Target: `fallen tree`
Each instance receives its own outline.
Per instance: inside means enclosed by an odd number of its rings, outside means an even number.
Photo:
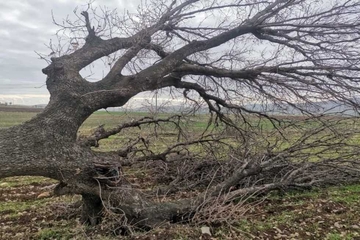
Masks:
[[[102,16],[89,6],[74,22],[68,19],[61,24],[56,23],[69,39],[69,44],[52,50],[58,57],[52,57],[47,67],[42,70],[47,77],[46,84],[51,96],[49,104],[43,112],[24,124],[0,131],[0,178],[25,175],[43,176],[58,180],[59,184],[54,190],[56,194],[81,194],[83,198],[82,222],[98,224],[104,209],[125,217],[129,223],[143,227],[151,227],[165,221],[178,222],[188,220],[215,199],[221,198],[226,203],[243,196],[277,189],[304,188],[316,185],[355,182],[359,180],[358,146],[356,142],[359,84],[359,35],[360,21],[357,16],[360,6],[357,1],[334,1],[330,4],[324,1],[280,0],[271,2],[253,1],[187,1],[155,1],[139,8],[138,14],[121,16],[102,8]],[[97,128],[91,136],[77,136],[79,128],[90,115],[99,109],[124,105],[133,97],[142,92],[168,88],[181,91],[184,98],[198,106],[200,99],[208,108],[211,114],[208,126],[203,133],[190,138],[184,133],[181,115],[165,118],[144,118],[121,124],[113,129]],[[159,153],[148,148],[146,139],[139,137],[117,151],[105,153],[93,150],[102,140],[129,128],[161,123],[172,124],[179,137]],[[123,173],[123,166],[138,167],[145,163],[152,163],[154,173],[164,175],[161,181],[166,184],[152,191],[141,191],[129,183]],[[81,69],[102,58],[110,67],[106,75],[97,81],[89,81],[80,74]],[[155,201],[155,196],[173,194],[190,189],[202,192],[194,196],[175,201]],[[321,103],[327,101],[339,105],[338,114],[321,112]],[[191,154],[191,145],[201,145],[206,154]],[[285,112],[302,116],[293,119],[278,115]],[[272,131],[262,131],[261,126],[265,122],[272,127]],[[164,163],[169,167],[161,173],[159,165]],[[210,126],[224,123],[216,132]],[[228,153],[220,159],[216,152]]]

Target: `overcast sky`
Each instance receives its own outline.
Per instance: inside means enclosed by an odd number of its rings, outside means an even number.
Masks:
[[[0,33],[0,102],[12,102],[15,104],[23,104],[30,105],[47,103],[49,96],[45,84],[46,77],[40,70],[48,65],[44,60],[40,60],[35,51],[45,54],[49,54],[49,51],[44,44],[47,44],[51,38],[54,38],[57,28],[52,22],[51,10],[53,12],[56,19],[60,20],[71,14],[77,6],[84,6],[89,1],[83,0],[8,0],[10,1],[0,0],[0,20],[1,24]],[[134,11],[136,1],[116,0],[97,0],[96,4],[124,10]]]

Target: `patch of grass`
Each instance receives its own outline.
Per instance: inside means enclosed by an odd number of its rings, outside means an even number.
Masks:
[[[250,230],[253,226],[253,225],[249,220],[245,219],[240,219],[238,223],[235,225],[241,230],[247,232],[251,231]]]
[[[360,199],[359,196],[353,195],[343,195],[340,193],[339,195],[333,196],[330,195],[330,197],[333,201],[347,204],[352,205],[350,204],[355,203],[359,202]]]
[[[344,232],[345,233],[339,234],[341,233],[330,233],[326,236],[326,240],[353,240],[353,238],[352,234],[348,234]]]
[[[297,190],[291,191],[287,191],[289,192],[279,194],[279,192],[272,192],[268,197],[268,199],[273,200],[284,200],[291,201],[294,205],[294,203],[301,204],[304,200],[309,199],[317,198],[322,194],[321,190],[317,188],[313,188],[312,190],[308,191],[295,191]]]
[[[0,188],[17,187],[25,185],[43,184],[56,183],[57,181],[55,180],[43,177],[35,176],[23,176],[21,177],[12,177],[8,178],[0,179]]]
[[[336,187],[329,188],[329,198],[334,201],[337,202],[343,203],[351,206],[352,204],[360,202],[360,184],[353,184],[355,185],[351,185]]]
[[[46,228],[39,231],[38,234],[36,234],[37,239],[42,240],[51,240],[55,239],[68,240],[73,239],[74,235],[71,233],[70,229],[65,227],[66,228]]]
[[[9,216],[16,216],[27,210],[31,209],[35,209],[39,207],[44,207],[44,204],[52,200],[48,199],[37,199],[39,200],[30,201],[18,202],[13,201],[15,202],[10,201],[8,202],[2,202],[0,205],[0,212],[11,212],[13,213]]]
[[[16,125],[18,125],[28,120],[29,120],[37,114],[38,113],[26,112],[0,112],[0,129],[3,128],[7,128]]]
[[[296,217],[293,212],[289,211],[282,211],[281,213],[267,220],[269,223],[273,223],[282,224],[291,223],[295,218]]]

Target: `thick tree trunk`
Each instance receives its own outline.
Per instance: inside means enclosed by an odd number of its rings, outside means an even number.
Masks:
[[[0,169],[0,178],[24,175],[34,175],[43,176],[63,181],[69,179],[79,172],[91,168],[92,155],[91,151],[85,151],[76,144],[76,134],[79,127],[83,121],[89,114],[78,112],[76,106],[62,106],[53,104],[49,106],[41,113],[31,120],[23,124],[6,129],[0,131],[0,163],[2,167]]]
[[[123,191],[120,185],[119,188],[107,188],[106,184],[95,179],[98,175],[96,163],[106,162],[109,158],[102,159],[102,155],[94,152],[87,147],[80,146],[76,141],[76,134],[82,122],[92,113],[83,111],[81,107],[68,101],[67,105],[50,104],[44,111],[31,120],[19,125],[0,131],[0,178],[25,175],[42,176],[58,180],[60,182],[53,192],[58,195],[75,193],[83,195],[83,210],[81,221],[92,225],[97,224],[101,221],[104,200],[122,211],[130,222],[137,223],[142,226],[153,226],[164,221],[168,221],[185,213],[178,210],[180,205],[172,204],[166,205],[153,203],[147,200],[137,191],[128,186]],[[189,208],[188,203],[185,208]]]
[[[66,193],[75,193],[87,195],[86,191],[91,189],[93,195],[97,193],[95,186],[96,182],[93,178],[96,173],[94,166],[94,162],[96,158],[95,154],[88,148],[82,147],[76,144],[77,132],[82,122],[92,113],[75,101],[60,101],[55,103],[51,102],[45,110],[34,118],[20,125],[6,129],[0,130],[0,178],[25,175],[42,176],[58,180],[61,184],[54,191],[59,194]],[[83,213],[89,216],[88,221],[94,224],[94,212],[100,213],[99,207],[84,207],[84,210],[89,211],[89,214]],[[84,197],[85,202],[84,206],[91,206],[90,201],[95,198]],[[65,192],[62,188],[67,187]],[[92,204],[99,205],[99,202]]]
[[[99,160],[95,154],[89,149],[79,146],[76,142],[76,136],[78,129],[82,123],[90,114],[90,112],[83,112],[79,106],[73,105],[69,101],[68,105],[63,105],[51,104],[41,113],[31,120],[23,124],[6,129],[0,131],[0,178],[25,175],[42,176],[54,179],[59,180],[60,184],[55,188],[55,194],[62,194],[73,193],[82,194],[83,198],[83,212],[81,221],[93,225],[99,223],[103,206],[98,195],[98,185],[94,178],[96,171],[94,166],[94,162]]]
[[[99,224],[101,220],[102,215],[103,205],[100,197],[96,195],[90,194],[83,194],[82,197],[83,201],[82,210],[82,215],[80,221],[83,223],[88,224],[93,226]]]

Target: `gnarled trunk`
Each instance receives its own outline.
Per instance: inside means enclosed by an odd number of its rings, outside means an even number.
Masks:
[[[55,193],[61,194],[65,193],[62,189],[66,186],[66,193],[72,193],[83,194],[85,206],[93,206],[83,208],[90,213],[84,212],[84,216],[88,215],[91,223],[94,223],[93,218],[94,212],[100,213],[99,204],[99,197],[88,198],[89,194],[86,192],[91,189],[91,194],[96,194],[98,191],[96,182],[93,177],[97,174],[93,162],[99,159],[90,149],[76,144],[77,132],[82,123],[92,112],[80,105],[76,98],[71,101],[53,101],[47,106],[45,110],[32,119],[20,125],[5,129],[0,131],[0,178],[25,175],[42,176],[58,180],[60,183],[55,190]],[[96,204],[98,208],[93,208]]]
[[[79,147],[76,143],[76,135],[78,127],[81,123],[75,114],[65,114],[77,111],[76,108],[71,108],[71,106],[60,108],[56,106],[49,106],[45,111],[39,114],[33,119],[23,124],[6,129],[0,130],[0,161],[2,166],[0,170],[0,178],[7,177],[25,175],[36,175],[43,176],[63,181],[69,179],[80,170],[88,169],[91,165],[91,152]]]
[[[115,205],[125,213],[128,220],[134,223],[138,222],[143,226],[152,226],[185,213],[178,211],[179,206],[170,204],[167,209],[163,209],[165,205],[153,203],[147,200],[137,191],[129,186],[124,190],[107,188],[106,184],[95,179],[98,175],[97,163],[105,163],[111,168],[116,165],[116,159],[112,159],[104,154],[93,152],[89,147],[78,144],[77,139],[77,132],[82,123],[92,112],[84,111],[85,107],[77,105],[76,99],[72,102],[50,102],[46,109],[31,120],[19,125],[0,131],[0,178],[25,175],[42,176],[58,180],[58,184],[54,191],[55,195],[72,194],[81,194],[83,198],[83,210],[81,221],[92,225],[98,224],[101,220],[104,200]],[[109,163],[109,159],[114,161]]]

